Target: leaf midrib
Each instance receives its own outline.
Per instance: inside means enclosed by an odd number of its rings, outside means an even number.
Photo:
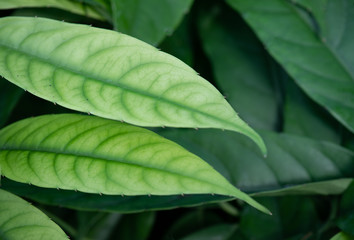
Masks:
[[[120,83],[113,83],[99,77],[95,76],[91,76],[87,72],[81,73],[67,66],[57,66],[54,62],[36,55],[34,55],[23,50],[18,49],[7,45],[3,43],[0,45],[13,51],[18,52],[24,55],[29,58],[34,58],[41,62],[49,64],[54,68],[63,70],[84,77],[86,82],[89,78],[90,81],[95,81],[101,84],[105,84],[130,92],[134,94],[141,95],[152,99],[158,102],[160,101],[172,105],[176,106],[183,109],[183,108],[191,112],[197,113],[226,124],[231,126],[235,129],[242,130],[246,132],[251,135],[251,134],[246,128],[242,128],[236,125],[232,122],[226,120],[199,110],[195,108],[185,105],[179,103],[157,95],[142,91],[138,89],[130,87]],[[167,64],[169,63],[161,62],[157,62],[155,63]],[[174,67],[174,65],[169,64]]]
[[[219,185],[214,182],[192,177],[184,174],[173,171],[151,166],[130,162],[123,161],[125,160],[121,158],[115,158],[115,159],[108,157],[95,155],[95,154],[90,155],[79,153],[81,155],[67,151],[64,153],[52,150],[42,149],[38,149],[34,150],[29,148],[23,148],[25,147],[19,148],[8,147],[0,149],[0,153],[2,151],[16,151],[23,152],[27,151],[33,153],[37,152],[38,153],[43,153],[59,155],[78,157],[82,157],[92,159],[96,161],[100,161],[104,163],[105,165],[106,161],[110,161],[113,163],[129,165],[131,166],[145,168],[143,169],[148,169],[161,172],[163,173],[167,173],[172,175],[176,175],[178,177],[182,177],[198,181],[202,183],[206,183],[226,190],[224,187]],[[234,195],[230,195],[224,194],[224,196],[237,197]],[[232,191],[228,190],[226,191],[230,192]],[[219,193],[217,193],[221,195],[223,194]]]

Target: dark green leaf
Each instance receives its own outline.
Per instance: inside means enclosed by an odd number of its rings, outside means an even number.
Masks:
[[[200,230],[185,237],[180,240],[204,240],[206,239],[211,240],[228,240],[235,230],[236,230],[237,226],[233,224],[221,224],[217,225],[211,226],[210,227]]]
[[[352,182],[343,195],[340,204],[340,214],[341,216],[338,221],[338,225],[341,229],[343,231],[354,236],[354,181],[352,181]]]
[[[23,93],[22,89],[15,86],[4,79],[0,77],[0,127],[4,125],[10,116],[11,113]]]
[[[302,184],[290,187],[286,187],[282,189],[278,190],[259,192],[250,195],[257,196],[272,196],[295,195],[307,195],[318,194],[323,195],[342,194],[353,180],[353,178],[348,178],[344,179],[339,179],[324,181]]]
[[[344,23],[354,21],[354,4],[349,0],[341,0],[339,5],[336,1],[312,1],[319,4],[317,10],[320,14],[314,14],[320,23],[319,36],[317,36],[312,26],[302,16],[299,11],[290,1],[280,0],[268,0],[261,4],[256,0],[226,0],[230,5],[238,10],[255,31],[270,52],[309,96],[324,107],[328,109],[330,113],[349,129],[354,132],[354,60],[353,56],[354,44],[352,40],[354,36],[354,25]]]
[[[77,232],[74,238],[78,240],[93,239],[106,240],[111,235],[120,219],[121,219],[121,215],[116,213],[92,212],[88,212],[78,211],[77,213],[78,223]]]
[[[256,192],[268,190],[277,190],[301,184],[344,178],[354,178],[354,154],[353,152],[332,143],[316,141],[306,138],[294,136],[287,134],[280,134],[268,132],[261,132],[269,151],[268,157],[264,158],[255,152],[251,142],[242,136],[238,136],[232,133],[223,133],[212,130],[188,131],[175,131],[171,130],[161,134],[181,144],[194,153],[204,152],[203,158],[207,161],[226,177],[232,183],[245,191],[252,192]],[[322,193],[326,194],[337,193],[343,190],[348,182],[344,181],[340,181],[326,187],[326,184],[319,184],[317,189],[307,189],[309,193]],[[306,186],[302,191],[306,192]]]
[[[145,213],[141,213],[126,215],[124,215],[116,228],[116,231],[111,235],[111,239],[128,240],[135,239],[144,240],[148,239],[149,236],[153,226],[154,226],[155,220],[155,213],[153,212],[143,212]]]
[[[153,45],[157,45],[167,35],[171,34],[180,22],[191,6],[193,0],[148,0],[111,0],[112,6],[112,11],[114,28],[119,31],[128,34]]]
[[[24,197],[46,204],[82,210],[90,210],[126,213],[130,213],[139,212],[147,210],[162,210],[171,209],[179,207],[191,207],[203,204],[230,200],[233,198],[217,195],[193,195],[155,196],[114,196],[92,194],[62,190],[46,189],[19,183],[11,181],[7,179],[2,179],[2,188]]]
[[[306,239],[305,236],[313,229],[315,229],[318,219],[314,202],[310,199],[306,198],[292,197],[287,197],[283,198],[265,198],[260,201],[273,211],[273,216],[268,216],[259,214],[250,208],[246,207],[241,216],[239,231],[248,239],[257,240],[280,239],[285,239],[295,235],[299,235],[297,239]]]
[[[332,119],[331,115],[312,101],[289,79],[287,85],[286,100],[284,104],[284,130],[285,132],[315,139],[329,141],[339,144],[341,139],[340,130],[340,125],[333,119]]]
[[[222,8],[215,7],[207,10],[201,14],[199,26],[202,42],[204,48],[211,61],[218,86],[232,106],[237,109],[241,117],[251,124],[251,126],[262,129],[274,129],[277,123],[277,94],[274,88],[275,80],[270,67],[270,60],[263,47],[252,32],[243,21],[243,20],[235,16],[234,12],[222,11]]]

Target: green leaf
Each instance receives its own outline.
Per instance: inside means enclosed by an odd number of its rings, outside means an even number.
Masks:
[[[116,231],[110,236],[114,237],[111,239],[128,240],[135,239],[144,240],[149,239],[150,233],[154,226],[155,220],[155,212],[144,212],[142,213],[124,215],[116,228]]]
[[[273,56],[286,70],[296,81],[305,92],[313,99],[328,110],[332,115],[353,132],[354,130],[354,60],[352,53],[354,50],[354,43],[352,40],[354,36],[354,25],[344,23],[354,21],[354,9],[349,1],[343,0],[340,5],[332,1],[313,1],[320,4],[321,7],[316,10],[324,14],[325,24],[321,24],[322,19],[319,19],[320,25],[320,35],[316,37],[316,33],[311,24],[303,18],[298,9],[288,1],[280,0],[268,0],[265,4],[261,4],[256,0],[228,0],[227,2],[241,13],[244,18],[251,26]],[[314,17],[318,18],[317,13]]]
[[[200,230],[185,237],[180,240],[203,240],[208,239],[223,240],[227,240],[233,233],[236,229],[236,225],[232,224],[221,224],[217,225],[211,226],[210,227]]]
[[[55,240],[68,239],[65,233],[53,222],[44,214],[29,203],[14,195],[1,189],[0,190],[0,239],[8,240],[27,239],[25,240],[51,239]]]
[[[193,40],[191,35],[192,31],[191,26],[191,22],[190,18],[185,18],[179,26],[175,31],[172,36],[166,37],[163,42],[159,45],[159,48],[163,51],[168,53],[176,57],[184,62],[190,66],[193,66],[194,60],[193,51],[194,53],[194,48],[192,40]]]
[[[297,185],[296,186],[286,187],[279,190],[268,191],[258,192],[250,195],[255,196],[273,196],[296,195],[312,195],[314,194],[325,195],[342,194],[353,180],[353,178],[345,178],[343,179],[339,179],[323,181],[316,182]]]
[[[329,240],[352,240],[353,238],[353,237],[343,232],[340,232],[338,233]]]
[[[23,90],[15,86],[4,79],[0,77],[0,126],[3,126],[9,118],[12,111],[16,105],[23,93]]]
[[[81,3],[77,3],[67,0],[0,0],[0,9],[26,8],[29,7],[52,7],[57,8],[81,15],[85,15],[85,16],[101,20],[103,20],[102,16],[99,14],[92,8],[88,6]]]
[[[152,196],[127,196],[105,195],[90,194],[86,193],[63,190],[46,189],[15,182],[5,178],[2,181],[2,188],[21,196],[25,197],[44,204],[59,206],[81,210],[92,210],[113,212],[130,213],[139,212],[149,210],[161,210],[172,209],[178,207],[191,207],[203,204],[230,200],[233,198],[219,195],[207,195],[203,194],[195,195]]]
[[[261,138],[246,124],[240,119],[221,94],[209,83],[184,63],[169,55],[159,51],[153,47],[131,37],[111,31],[46,19],[34,18],[9,17],[0,19],[0,74],[10,81],[36,95],[71,109],[87,112],[103,117],[124,121],[137,125],[206,128],[221,128],[241,132],[255,140],[265,154],[266,148]]]
[[[245,207],[241,215],[240,220],[239,230],[246,239],[258,240],[279,239],[286,239],[299,235],[293,239],[304,239],[305,234],[314,230],[320,222],[319,218],[317,215],[315,202],[309,198],[296,196],[292,197],[272,198],[263,198],[259,200],[273,211],[273,216],[268,216],[263,214],[259,214],[249,207]],[[235,240],[239,238],[231,238]]]
[[[72,235],[77,239],[110,239],[107,237],[111,236],[115,229],[117,224],[121,218],[121,214],[115,213],[105,213],[100,211],[98,212],[89,212],[77,211],[77,220],[78,224],[77,229],[77,233]]]
[[[264,208],[252,199],[234,187],[224,178],[210,166],[201,159],[172,142],[165,139],[150,131],[126,124],[101,118],[69,114],[49,115],[23,120],[6,127],[0,131],[0,164],[3,175],[13,180],[38,186],[52,188],[57,188],[112,195],[161,195],[210,193],[231,196],[242,199],[259,209],[266,212]]]
[[[315,141],[307,138],[295,136],[288,134],[281,134],[264,131],[260,131],[267,145],[269,154],[267,158],[264,158],[255,152],[251,142],[245,137],[226,132],[221,134],[214,130],[201,130],[197,132],[188,130],[182,131],[169,130],[161,133],[164,136],[179,143],[193,153],[204,152],[203,159],[213,166],[233,184],[246,192],[258,192],[263,191],[278,190],[301,184],[354,177],[354,153],[342,147],[331,143]],[[322,193],[327,194],[340,192],[347,186],[348,182],[339,182],[335,184],[327,186],[323,184],[316,186],[322,188],[312,189],[313,193]]]
[[[354,236],[354,200],[353,202],[354,196],[354,181],[352,181],[350,185],[346,190],[343,195],[340,204],[340,217],[337,222],[338,225],[341,230],[345,232]]]
[[[179,1],[171,0],[126,0],[111,0],[112,7],[113,23],[115,29],[119,31],[135,37],[153,45],[157,45],[166,35],[170,35],[181,21],[183,17],[189,10],[194,0],[177,0]]]
[[[330,141],[337,144],[340,144],[341,138],[340,132],[342,126],[336,121],[335,121],[329,113],[309,99],[289,78],[287,84],[286,99],[284,105],[284,132],[303,136],[323,141]]]
[[[270,67],[270,59],[267,55],[263,47],[252,32],[243,21],[243,20],[236,16],[233,11],[229,12],[217,6],[213,8],[208,9],[200,14],[199,29],[203,46],[211,61],[218,86],[232,106],[237,109],[240,115],[253,126],[260,129],[274,129],[277,123],[277,94],[275,90],[275,86],[276,78],[273,74]]]

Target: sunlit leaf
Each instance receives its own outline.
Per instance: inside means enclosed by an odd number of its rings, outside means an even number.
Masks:
[[[262,140],[249,126],[242,121],[220,93],[208,82],[199,76],[195,71],[179,60],[158,50],[151,46],[131,37],[115,32],[82,25],[71,24],[47,19],[35,18],[8,17],[0,19],[0,74],[10,81],[36,95],[71,109],[87,112],[103,117],[124,121],[137,125],[206,128],[221,128],[240,132],[249,136],[258,144],[265,154],[266,149]]]
[[[65,233],[53,222],[44,214],[29,203],[14,195],[1,189],[0,190],[0,238],[6,240],[16,240],[20,239],[33,240],[43,240],[50,239],[57,240],[68,239]]]
[[[81,3],[76,3],[72,1],[66,0],[0,0],[0,9],[26,8],[27,7],[53,7],[65,10],[74,13],[87,16],[93,18],[102,20],[103,19],[101,15],[97,13],[94,9],[88,6]]]
[[[147,130],[115,121],[94,117],[71,114],[41,116],[23,120],[6,127],[0,131],[0,165],[3,175],[13,180],[43,187],[76,190],[84,192],[114,195],[164,195],[209,193],[237,197],[263,211],[268,211],[259,204],[233,186],[209,165],[201,159],[187,151],[178,145]]]

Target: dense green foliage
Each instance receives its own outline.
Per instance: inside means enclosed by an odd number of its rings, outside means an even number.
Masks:
[[[354,239],[354,55],[354,24],[354,0],[348,0],[244,0],[206,1],[191,0],[0,0],[0,76],[0,164],[1,179],[0,200],[0,239],[67,239],[59,227],[72,239],[221,239],[225,240],[240,239]],[[43,213],[13,194],[33,202]]]

